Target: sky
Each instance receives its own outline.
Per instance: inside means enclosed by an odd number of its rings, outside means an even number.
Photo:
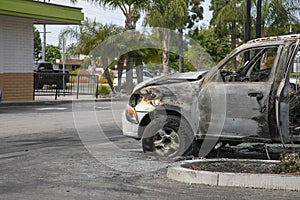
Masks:
[[[78,3],[74,5],[74,4],[70,3],[70,0],[50,0],[50,4],[51,3],[57,4],[77,7],[81,8],[85,18],[96,19],[97,22],[100,22],[104,24],[115,24],[123,27],[125,23],[125,18],[121,12],[120,10],[111,10],[108,8],[101,8],[82,0],[78,0]],[[48,33],[46,35],[46,43],[49,44],[57,46],[58,44],[58,36],[61,31],[67,27],[69,27],[66,25],[47,25],[46,28]],[[202,20],[201,24],[205,24],[208,25],[212,15],[208,8],[210,3],[210,0],[205,0],[204,5],[203,3],[204,11],[204,20]],[[137,25],[137,29],[141,28],[143,19],[142,18],[138,21]],[[44,31],[43,30],[43,26],[41,25],[36,25],[36,26],[40,32]],[[41,37],[43,40],[43,34],[41,33]],[[47,3],[49,0],[46,0]],[[39,0],[42,1],[44,0]]]

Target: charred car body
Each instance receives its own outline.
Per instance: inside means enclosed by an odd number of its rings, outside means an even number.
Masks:
[[[280,142],[284,144],[292,141],[300,142],[300,116],[298,85],[289,82],[290,76],[298,49],[300,35],[290,35],[252,40],[234,50],[224,59],[208,72],[203,71],[169,75],[148,81],[137,85],[134,90],[122,117],[123,127],[123,134],[138,139],[142,139],[143,150],[154,152],[159,155],[171,157],[190,153],[192,148],[198,144],[207,142],[204,152],[208,153],[216,144],[236,144],[247,141],[264,142]]]

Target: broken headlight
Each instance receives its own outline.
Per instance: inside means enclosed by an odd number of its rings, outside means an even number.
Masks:
[[[129,122],[133,123],[138,124],[138,121],[136,112],[134,108],[129,105],[127,105],[126,108],[125,112],[126,118]]]

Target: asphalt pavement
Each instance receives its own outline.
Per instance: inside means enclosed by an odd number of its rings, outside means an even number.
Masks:
[[[125,101],[96,100],[92,98],[80,100],[74,100],[68,99],[60,102],[52,100],[19,104],[15,103],[3,104],[0,107],[0,199],[108,199],[247,199],[300,199],[300,193],[291,191],[254,189],[231,187],[217,187],[180,183],[167,178],[166,173],[169,166],[174,162],[170,160],[163,160],[143,154],[140,142],[122,135],[120,124],[120,114],[123,108]]]

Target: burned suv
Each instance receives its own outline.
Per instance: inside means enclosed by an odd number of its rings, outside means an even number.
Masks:
[[[299,43],[300,35],[291,35],[257,39],[242,45],[234,50],[224,59],[209,71],[190,72],[181,74],[177,73],[161,77],[136,86],[131,96],[122,118],[123,128],[123,134],[138,139],[142,139],[143,152],[153,152],[158,155],[172,157],[187,154],[203,145],[202,154],[208,153],[215,145],[234,144],[245,142],[268,142],[272,143],[279,142],[283,144],[300,141],[300,116],[298,85],[298,80],[290,84],[290,77],[294,68]]]

